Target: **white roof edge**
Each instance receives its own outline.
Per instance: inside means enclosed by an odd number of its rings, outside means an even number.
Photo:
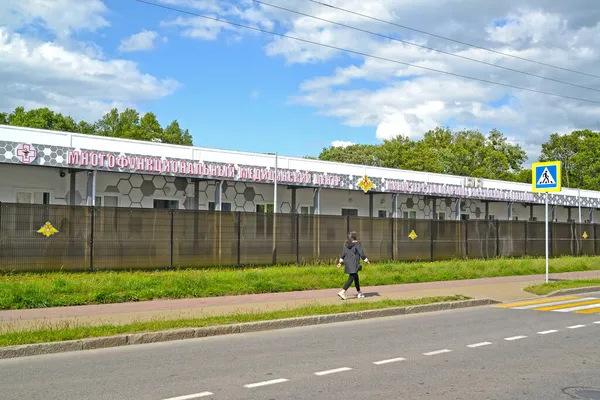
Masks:
[[[399,173],[404,173],[442,179],[447,178],[464,179],[469,177],[463,176],[417,171],[371,166],[362,165],[311,159],[281,155],[277,156],[282,159],[307,162],[315,164],[345,167],[365,167],[372,171],[377,171]],[[14,126],[0,124],[0,128],[5,128],[13,130],[35,132],[68,137],[74,137],[88,139],[92,138],[98,140],[110,142],[123,143],[140,144],[139,140],[75,133],[60,131]],[[149,145],[158,149],[163,148],[167,148],[197,151],[219,152],[231,155],[257,156],[272,158],[276,156],[272,154],[239,151],[193,146],[188,146],[172,144],[143,141],[144,145]],[[486,183],[509,184],[527,191],[531,190],[531,184],[482,178],[474,178],[481,179]],[[574,188],[564,188],[563,193],[568,192],[577,193],[580,189]],[[581,189],[581,192],[592,193],[600,197],[600,192],[591,190]],[[156,153],[160,154],[160,150]]]

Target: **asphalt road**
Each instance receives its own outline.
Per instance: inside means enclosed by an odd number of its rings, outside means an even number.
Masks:
[[[0,398],[4,400],[42,399],[49,400],[117,399],[122,400],[257,399],[336,399],[348,398],[371,399],[574,399],[569,393],[585,388],[600,391],[600,314],[593,315],[484,307],[267,332],[43,356],[0,361]],[[600,292],[586,296],[600,297]]]

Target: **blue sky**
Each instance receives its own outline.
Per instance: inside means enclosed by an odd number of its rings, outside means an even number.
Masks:
[[[598,105],[519,91],[311,45],[277,38],[138,3],[134,0],[53,0],[51,8],[45,0],[4,0],[0,13],[0,111],[9,111],[20,105],[29,108],[45,107],[92,122],[113,107],[133,107],[142,112],[153,111],[164,125],[176,119],[193,134],[195,145],[254,152],[276,152],[293,156],[316,155],[329,144],[377,143],[401,134],[418,140],[426,131],[440,125],[456,129],[473,128],[486,132],[495,128],[505,133],[511,141],[520,143],[530,156],[537,158],[541,144],[554,132],[566,133],[576,129],[600,129]],[[600,60],[600,8],[591,6],[588,0],[572,0],[568,3],[551,0],[507,0],[495,3],[483,0],[440,0],[363,2],[359,0],[328,0],[341,7],[458,40],[576,70],[594,73]],[[167,5],[368,54],[463,75],[577,97],[600,100],[595,93],[437,53],[261,5],[249,0],[150,0]],[[274,4],[470,58],[599,89],[600,80],[523,61],[362,18],[303,0],[264,0]]]
[[[179,17],[178,13],[152,7],[132,1],[111,0],[106,2],[111,11],[107,16],[112,28],[103,30],[103,37],[94,39],[107,55],[133,60],[139,64],[142,71],[156,76],[174,78],[183,85],[173,94],[155,101],[141,103],[139,109],[154,112],[163,124],[176,119],[192,133],[197,146],[256,152],[277,152],[288,155],[317,155],[323,148],[340,139],[363,143],[377,143],[373,127],[350,127],[342,125],[338,119],[319,115],[314,109],[293,103],[292,98],[302,82],[316,75],[325,74],[336,67],[336,62],[326,62],[313,65],[287,65],[283,57],[267,57],[263,50],[269,39],[268,35],[247,36],[237,43],[226,39],[211,41],[200,41],[180,36],[175,29],[160,29],[160,20]],[[155,49],[148,52],[134,52],[123,54],[118,50],[121,39],[145,29],[161,31],[168,39],[167,43],[157,40]]]

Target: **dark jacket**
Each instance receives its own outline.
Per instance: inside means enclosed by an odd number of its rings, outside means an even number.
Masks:
[[[340,259],[343,260],[344,266],[344,272],[348,274],[356,273],[362,269],[361,263],[361,259],[366,260],[367,258],[361,245],[359,242],[346,242],[343,249]]]

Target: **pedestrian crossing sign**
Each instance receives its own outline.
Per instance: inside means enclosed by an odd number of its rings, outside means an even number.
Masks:
[[[555,161],[551,162],[546,162],[534,163],[532,167],[532,191],[536,193],[559,192],[561,191],[561,165],[559,161]]]

